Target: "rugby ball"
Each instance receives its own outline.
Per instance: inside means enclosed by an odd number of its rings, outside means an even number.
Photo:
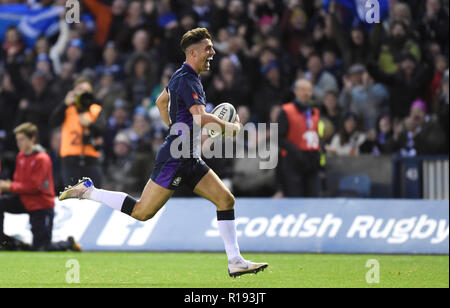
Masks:
[[[212,114],[216,115],[219,119],[232,123],[234,123],[236,119],[237,114],[236,110],[232,104],[228,103],[223,103],[215,107],[211,113]],[[224,136],[225,132],[221,132],[210,129],[208,129],[208,133],[209,137],[214,138],[220,135]]]

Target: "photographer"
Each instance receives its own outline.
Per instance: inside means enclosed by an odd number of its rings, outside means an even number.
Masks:
[[[93,90],[92,84],[87,78],[81,77],[75,81],[74,89],[67,94],[64,103],[57,107],[52,116],[52,125],[57,126],[62,125],[62,134],[60,154],[61,158],[61,169],[64,185],[73,184],[74,179],[85,177],[89,177],[101,185],[101,171],[99,159],[101,155],[99,151],[103,143],[102,136],[106,126],[106,121],[102,114],[102,107],[94,101]]]

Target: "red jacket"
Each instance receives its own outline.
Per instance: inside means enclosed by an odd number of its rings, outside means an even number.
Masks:
[[[13,181],[11,184],[11,193],[18,194],[27,211],[33,211],[54,208],[54,202],[55,194],[51,159],[47,153],[36,149],[32,154],[26,155],[21,152],[17,155],[16,164],[16,168]]]

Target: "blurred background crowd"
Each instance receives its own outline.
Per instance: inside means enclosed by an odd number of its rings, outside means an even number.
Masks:
[[[66,185],[60,177],[59,162],[61,130],[52,120],[52,113],[61,104],[79,76],[92,80],[95,99],[103,108],[102,114],[105,124],[101,137],[101,164],[104,188],[124,191],[132,194],[140,192],[151,174],[154,157],[168,132],[155,105],[156,98],[167,84],[172,73],[180,67],[185,57],[178,45],[184,32],[199,26],[208,28],[212,34],[216,52],[211,71],[201,76],[209,104],[208,110],[223,102],[229,102],[236,106],[243,123],[277,123],[282,104],[295,100],[293,88],[297,79],[307,79],[313,84],[313,100],[309,103],[320,109],[323,126],[321,148],[328,156],[353,156],[397,154],[406,156],[448,154],[448,120],[449,92],[448,69],[449,47],[449,0],[382,1],[385,12],[380,23],[366,24],[356,12],[345,5],[346,1],[306,0],[128,0],[80,0],[81,10],[80,23],[67,24],[65,11],[60,12],[51,25],[34,37],[30,37],[39,27],[3,24],[4,9],[25,1],[0,0],[0,154],[3,178],[11,175],[17,150],[12,130],[19,124],[29,121],[39,126],[41,143],[53,158],[56,188],[58,192]],[[282,196],[278,186],[279,170],[260,170],[257,159],[216,159],[206,161],[234,191],[237,196]],[[40,0],[27,3],[37,9],[65,7],[66,1]],[[269,132],[249,131],[246,147],[255,147],[261,140],[270,138]]]

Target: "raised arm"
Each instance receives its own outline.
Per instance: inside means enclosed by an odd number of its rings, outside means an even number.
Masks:
[[[53,66],[55,73],[59,74],[61,71],[61,57],[63,54],[68,41],[69,41],[69,27],[64,18],[60,18],[59,25],[60,33],[58,37],[57,42],[54,44],[50,50],[50,57],[52,60]]]

